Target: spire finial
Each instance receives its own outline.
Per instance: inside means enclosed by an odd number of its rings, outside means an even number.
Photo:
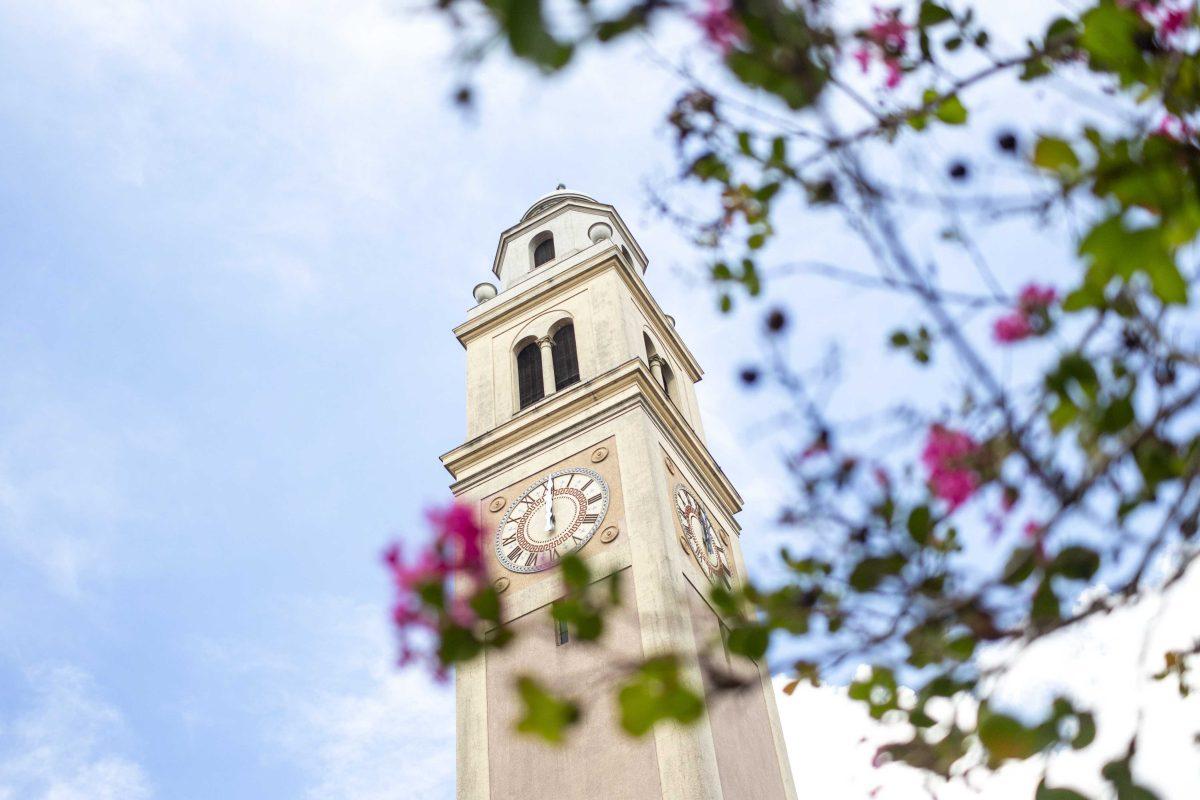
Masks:
[[[556,191],[560,191],[566,189],[565,184],[561,183],[559,183],[556,187]]]

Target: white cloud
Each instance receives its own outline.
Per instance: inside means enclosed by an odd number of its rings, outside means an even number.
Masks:
[[[1200,797],[1200,754],[1192,739],[1200,730],[1200,695],[1181,700],[1172,683],[1151,681],[1148,676],[1159,668],[1163,650],[1188,646],[1197,634],[1193,612],[1200,598],[1200,570],[1195,570],[1165,598],[1151,598],[1138,606],[1092,620],[1079,629],[1048,639],[1027,651],[996,691],[997,703],[1017,714],[1035,711],[1056,694],[1064,693],[1097,712],[1098,738],[1084,751],[1055,753],[1049,760],[1048,773],[1052,785],[1066,785],[1104,797],[1100,768],[1107,761],[1122,754],[1137,725],[1138,709],[1143,713],[1134,774],[1168,800]],[[793,773],[803,796],[838,798],[874,797],[883,800],[916,800],[933,796],[942,800],[1005,800],[1031,796],[1041,776],[1041,763],[1012,764],[987,777],[976,774],[945,784],[940,781],[927,782],[921,773],[898,763],[875,768],[871,762],[879,745],[908,738],[907,727],[872,721],[859,703],[847,699],[845,687],[812,687],[805,684],[791,696],[777,695]],[[1148,638],[1149,663],[1141,663],[1142,643]]]
[[[8,720],[0,719],[0,800],[143,800],[152,796],[150,781],[140,765],[118,749],[118,744],[125,736],[125,723],[119,711],[99,697],[93,681],[85,672],[69,665],[32,670],[26,678],[32,693],[32,705]]]
[[[382,800],[400,796],[436,799],[453,797],[455,764],[453,687],[437,685],[421,671],[397,669],[382,607],[326,597],[285,602],[276,630],[285,640],[266,643],[205,641],[197,647],[198,658],[213,669],[236,677],[237,704],[248,707],[256,718],[265,752],[290,764],[305,785],[304,796],[310,800]]]
[[[7,412],[9,424],[0,426],[0,557],[4,550],[39,571],[60,595],[78,599],[87,585],[110,575],[109,542],[111,526],[127,512],[117,478],[118,442],[85,421],[76,410],[42,395],[40,405],[33,404],[21,389],[0,395],[0,408]],[[9,381],[0,382],[0,390],[13,389]]]

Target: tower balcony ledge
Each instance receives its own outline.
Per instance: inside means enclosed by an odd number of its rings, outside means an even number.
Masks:
[[[742,498],[710,453],[703,441],[654,379],[645,362],[636,357],[603,374],[555,393],[489,431],[474,438],[441,456],[441,461],[454,480],[450,488],[457,497],[543,449],[576,436],[588,428],[640,406],[668,440],[697,469],[697,477],[731,515],[742,509]]]

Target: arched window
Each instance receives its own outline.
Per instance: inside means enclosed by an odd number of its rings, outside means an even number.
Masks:
[[[557,329],[553,335],[553,363],[556,391],[579,381],[580,377],[573,325],[569,323]]]
[[[671,402],[679,406],[678,388],[675,381],[675,377],[670,367],[664,360],[661,366],[663,388]]]
[[[535,269],[540,266],[551,261],[555,258],[555,249],[552,235],[546,235],[544,239],[537,243],[534,250],[533,265]]]
[[[643,333],[644,347],[646,354],[647,365],[651,357],[657,354],[652,341],[646,332]]]
[[[536,342],[530,342],[517,353],[517,365],[519,396],[519,403],[521,410],[544,397],[544,389],[540,348]]]
[[[675,405],[679,406],[678,388],[675,384],[675,379],[672,371],[665,359],[658,355],[654,343],[645,332],[643,336],[647,360],[655,377],[661,380],[661,384],[668,397]]]

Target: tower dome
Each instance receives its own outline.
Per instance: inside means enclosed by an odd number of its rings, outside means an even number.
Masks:
[[[595,199],[587,195],[566,189],[565,185],[559,184],[554,191],[542,196],[536,200],[521,218],[522,223],[566,200],[573,199],[594,203]]]

